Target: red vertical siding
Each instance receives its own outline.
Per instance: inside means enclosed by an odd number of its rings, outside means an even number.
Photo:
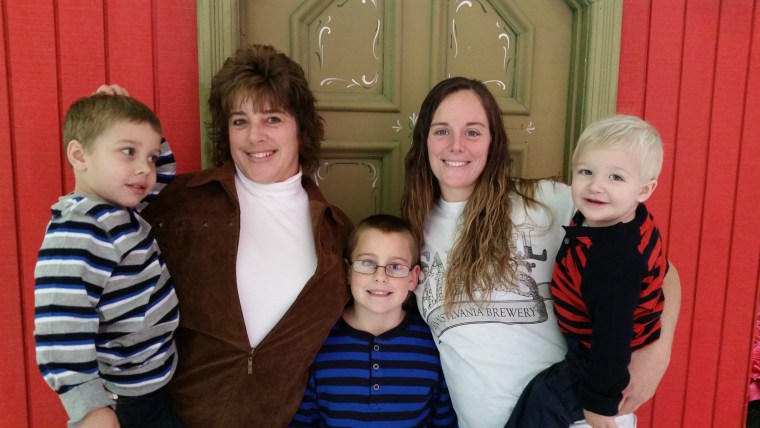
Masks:
[[[57,11],[58,25],[57,37],[59,66],[59,111],[61,124],[67,107],[75,100],[92,92],[97,86],[93,87],[93,82],[106,82],[105,39],[105,31],[103,1],[91,0],[74,2],[59,2],[59,7]],[[64,194],[74,189],[73,175],[70,168],[63,167]],[[61,165],[66,165],[65,154],[61,145]]]
[[[49,215],[50,204],[61,194],[61,158],[59,144],[58,75],[55,31],[56,27],[55,13],[48,0],[31,0],[27,2],[7,2],[9,58],[11,81],[14,147],[15,187],[18,191],[17,198],[17,226],[19,237],[19,259],[21,271],[22,307],[25,329],[23,338],[26,357],[29,396],[28,404],[30,422],[33,427],[52,426],[61,422],[61,410],[57,400],[36,370],[34,348],[31,336],[33,329],[33,271],[37,253]]]
[[[733,29],[726,30],[727,38],[732,38],[739,53],[745,49],[749,58],[738,63],[725,84],[747,89],[743,92],[733,91],[734,98],[723,102],[738,104],[738,111],[730,110],[741,116],[734,119],[737,132],[726,135],[727,142],[736,137],[736,163],[729,166],[729,170],[735,169],[735,189],[733,204],[729,208],[733,214],[731,225],[728,258],[729,263],[726,284],[726,302],[723,309],[720,354],[718,367],[715,410],[712,425],[717,426],[726,414],[731,420],[740,420],[745,412],[745,407],[735,405],[745,400],[745,395],[736,380],[746,379],[749,366],[744,359],[735,364],[736,356],[743,356],[745,350],[751,347],[754,321],[747,316],[755,301],[760,255],[760,248],[758,228],[758,185],[760,177],[760,89],[760,9],[753,5],[732,5],[732,11],[724,22]],[[724,61],[725,65],[734,61],[728,53],[734,48],[727,47]]]
[[[128,89],[131,95],[143,101],[150,107],[155,108],[154,79],[154,29],[152,19],[152,9],[151,0],[131,0],[127,2],[121,1],[107,1],[107,40],[108,82],[118,83]]]
[[[28,427],[27,406],[26,368],[24,353],[24,331],[22,316],[20,278],[18,254],[19,243],[16,216],[16,188],[14,180],[15,173],[12,129],[9,102],[0,102],[0,188],[4,193],[4,197],[0,198],[0,275],[3,279],[3,284],[0,288],[0,302],[3,303],[0,310],[0,335],[7,343],[0,347],[0,412],[9,426]],[[0,100],[9,100],[10,77],[7,72],[8,68],[8,40],[7,15],[5,7],[0,7],[0,34],[2,38],[0,45]]]
[[[63,114],[72,101],[90,93],[103,83],[120,83],[132,94],[157,110],[180,164],[180,171],[196,170],[200,165],[199,136],[196,19],[195,3],[181,0],[143,0],[117,1],[87,0],[36,0],[20,1],[0,0],[0,36],[0,188],[6,193],[0,201],[0,275],[3,279],[0,295],[3,309],[0,313],[0,329],[4,342],[0,349],[0,413],[2,426],[35,427],[63,426],[66,416],[55,393],[45,384],[36,367],[33,339],[33,271],[37,253],[49,216],[50,205],[60,196],[73,188],[72,175],[65,161],[60,131]],[[166,83],[159,88],[162,77]]]
[[[668,405],[656,405],[656,418],[664,425],[681,426],[687,391],[687,374],[690,369],[689,347],[694,345],[690,333],[703,317],[694,311],[695,294],[691,286],[696,284],[698,261],[700,256],[700,236],[697,232],[703,223],[704,190],[706,177],[704,170],[708,160],[708,137],[711,131],[710,117],[713,107],[709,101],[714,90],[714,74],[713,70],[717,40],[719,3],[711,1],[699,1],[689,4],[685,11],[684,42],[681,77],[680,96],[678,100],[679,114],[677,121],[677,140],[671,140],[673,149],[669,164],[673,166],[673,188],[671,202],[672,227],[668,236],[671,243],[670,249],[673,259],[679,266],[684,289],[682,307],[676,346],[670,376],[660,392],[661,397],[672,395],[677,398],[678,410],[673,412]]]
[[[682,308],[670,367],[652,404],[639,411],[641,427],[712,426],[741,426],[744,417],[752,330],[760,255],[760,227],[756,221],[760,203],[756,193],[760,163],[757,143],[760,130],[758,71],[758,13],[753,0],[714,1],[710,0],[625,2],[618,110],[640,113],[661,131],[666,148],[664,170],[651,205],[660,223],[665,224],[670,258],[679,270],[682,283]]]
[[[648,1],[638,1],[624,5],[621,35],[620,65],[618,95],[618,110],[622,113],[643,116],[647,73],[647,65],[649,45],[649,24],[650,6]]]
[[[197,46],[197,37],[195,29],[196,15],[195,7],[188,7],[188,0],[163,0],[156,2],[155,19],[155,46],[157,62],[155,75],[156,83],[156,108],[159,113],[164,126],[165,133],[171,140],[173,150],[181,171],[193,171],[201,168],[199,145],[199,137],[201,130],[199,119],[198,70],[198,52],[196,48],[188,48]],[[188,30],[188,25],[193,25],[192,31]]]
[[[698,277],[694,305],[700,316],[694,318],[691,335],[700,339],[691,341],[690,362],[687,383],[686,408],[696,410],[684,412],[684,426],[690,426],[711,420],[715,423],[723,423],[727,420],[741,421],[741,406],[719,406],[726,398],[717,395],[720,361],[732,363],[733,358],[726,354],[727,346],[723,333],[730,335],[735,333],[724,328],[736,329],[736,325],[726,325],[725,311],[735,309],[726,307],[728,293],[742,288],[742,283],[728,284],[728,273],[733,263],[730,257],[730,252],[736,196],[738,155],[741,142],[745,104],[746,81],[753,1],[721,1],[715,66],[714,90],[711,99],[713,107],[710,120],[712,127],[709,135],[708,166],[705,176],[706,182],[704,194],[705,203],[697,273]],[[708,391],[703,385],[712,385]],[[741,270],[747,267],[735,266]]]

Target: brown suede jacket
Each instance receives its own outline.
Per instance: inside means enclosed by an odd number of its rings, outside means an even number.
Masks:
[[[236,268],[240,212],[234,181],[235,166],[230,162],[221,167],[179,176],[141,214],[150,222],[174,282],[180,309],[180,325],[175,334],[179,361],[175,375],[169,385],[172,402],[186,427],[286,427],[299,406],[307,380],[309,367],[331,328],[338,319],[350,295],[342,255],[345,242],[351,228],[351,222],[343,212],[328,204],[312,180],[304,177],[303,185],[308,194],[318,260],[316,272],[306,284],[294,303],[256,349],[250,347],[237,291]]]

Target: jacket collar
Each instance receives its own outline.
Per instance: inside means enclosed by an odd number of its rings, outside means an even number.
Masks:
[[[235,168],[234,164],[231,160],[226,162],[220,167],[206,169],[198,172],[186,183],[186,187],[200,187],[216,181],[237,201],[237,195],[235,185]],[[336,215],[333,207],[328,203],[322,194],[317,185],[311,178],[304,174],[302,177],[302,185],[307,193],[312,213],[319,212],[325,209],[325,215],[335,222],[342,226],[345,225],[341,215]]]
[[[226,188],[234,189],[234,179],[235,169],[233,161],[228,161],[221,166],[214,168],[205,169],[195,173],[191,179],[186,184],[187,187],[199,187],[215,181],[221,183]]]

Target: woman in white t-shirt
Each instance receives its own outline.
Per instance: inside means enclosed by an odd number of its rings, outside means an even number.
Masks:
[[[420,312],[436,336],[448,385],[461,427],[503,427],[524,387],[536,374],[564,357],[566,345],[557,325],[549,288],[555,256],[574,209],[568,186],[555,181],[517,179],[511,176],[508,142],[499,107],[489,90],[480,81],[454,76],[437,84],[423,101],[413,135],[413,145],[405,159],[406,180],[402,203],[402,214],[409,223],[413,232],[422,242],[420,283],[415,291]],[[659,340],[633,354],[630,366],[633,382],[625,389],[620,415],[631,413],[652,396],[669,362],[673,335],[680,304],[680,286],[676,270],[672,266],[665,280],[666,305],[662,317],[662,334]],[[618,419],[619,426],[635,426],[635,416]]]

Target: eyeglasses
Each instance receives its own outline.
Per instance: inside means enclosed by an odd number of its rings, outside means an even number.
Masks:
[[[411,268],[405,265],[397,263],[393,263],[383,266],[381,266],[370,260],[355,260],[351,262],[351,267],[355,272],[365,274],[374,274],[378,268],[384,268],[385,273],[388,277],[401,278],[407,277],[410,274]]]

